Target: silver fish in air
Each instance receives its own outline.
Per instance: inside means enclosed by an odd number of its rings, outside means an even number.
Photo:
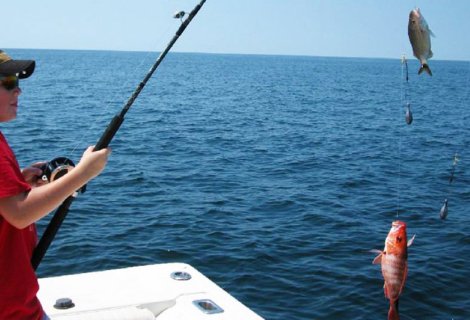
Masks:
[[[449,200],[445,199],[444,203],[440,210],[440,218],[444,220],[447,217],[448,213],[448,201]]]
[[[410,12],[409,16],[408,33],[414,56],[421,62],[421,66],[417,74],[421,74],[424,70],[425,71],[432,76],[432,73],[427,61],[428,59],[432,58],[433,54],[431,50],[431,44],[430,35],[434,36],[427,23],[420,11],[418,7]]]
[[[412,115],[410,103],[408,103],[406,109],[405,116],[405,120],[408,125],[410,125],[413,121],[413,115]]]

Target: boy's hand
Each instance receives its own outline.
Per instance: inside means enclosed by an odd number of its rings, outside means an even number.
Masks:
[[[48,163],[43,161],[44,162],[37,162],[26,168],[22,169],[22,173],[24,178],[29,185],[34,188],[43,185],[47,183],[47,181],[44,181],[40,178],[43,173],[42,169],[39,169],[43,166]]]

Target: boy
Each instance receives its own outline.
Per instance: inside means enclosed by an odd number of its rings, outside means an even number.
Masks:
[[[94,151],[92,146],[86,150],[77,166],[62,178],[43,185],[37,185],[37,177],[42,174],[39,163],[21,171],[15,156],[0,130],[0,319],[31,320],[42,320],[47,318],[36,295],[39,288],[37,278],[31,264],[32,253],[37,243],[37,238],[35,222],[46,215],[57,207],[69,196],[97,175],[104,169],[110,152],[110,148]],[[13,120],[17,117],[18,98],[21,93],[18,80],[27,78],[35,71],[35,61],[29,60],[13,60],[4,51],[0,50],[0,123]]]

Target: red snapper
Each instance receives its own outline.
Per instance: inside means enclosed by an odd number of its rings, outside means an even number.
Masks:
[[[407,256],[408,257],[407,249],[412,243],[414,239],[414,236],[407,242],[406,224],[401,221],[394,221],[385,241],[385,247],[383,251],[376,250],[380,253],[373,261],[373,264],[381,264],[381,268],[384,281],[384,293],[386,298],[390,300],[390,306],[388,314],[388,320],[399,320],[398,305],[398,300],[404,288],[408,270]]]

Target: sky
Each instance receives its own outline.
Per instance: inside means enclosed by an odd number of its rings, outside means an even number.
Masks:
[[[470,60],[470,0],[404,0],[396,1],[374,0],[208,0],[172,49],[176,52],[189,52],[323,56],[397,58],[405,55],[412,58],[412,52],[407,33],[408,15],[413,8],[419,7],[435,36],[432,40],[433,59],[444,60]],[[163,51],[181,22],[171,16],[178,10],[191,11],[199,0],[36,0],[1,1],[2,31],[0,37],[0,48],[65,49],[139,51]]]

